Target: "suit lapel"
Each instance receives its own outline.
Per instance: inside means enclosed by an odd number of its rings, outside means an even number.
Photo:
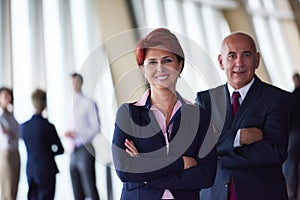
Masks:
[[[255,103],[252,102],[257,102],[258,98],[260,98],[260,97],[262,93],[263,85],[261,81],[258,77],[255,76],[255,80],[253,84],[250,88],[246,96],[238,110],[238,111],[232,125],[233,129],[234,127],[238,127],[242,120],[248,112],[249,111],[251,110],[254,105],[255,107]]]
[[[226,84],[224,87],[224,92],[226,96],[226,115],[224,127],[227,129],[231,127],[233,122],[233,118],[232,109],[231,102],[230,98],[231,98]]]
[[[223,92],[225,93],[227,102],[226,105],[226,116],[224,125],[222,133],[220,137],[220,141],[229,134],[234,132],[235,135],[237,130],[240,124],[243,119],[252,108],[255,104],[252,102],[256,102],[258,98],[260,98],[262,91],[263,85],[260,79],[256,76],[255,75],[255,80],[253,84],[250,88],[246,96],[238,110],[234,119],[233,119],[231,102],[230,97],[231,99],[229,92],[227,88],[227,85],[224,85],[224,89]],[[226,131],[230,129],[233,131]]]

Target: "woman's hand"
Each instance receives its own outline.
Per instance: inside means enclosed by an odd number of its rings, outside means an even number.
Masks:
[[[129,139],[125,139],[126,152],[132,157],[137,157],[139,152],[138,151],[133,142],[128,140]]]
[[[9,135],[11,133],[9,129],[3,128],[5,127],[0,126],[1,131],[4,135],[5,134]]]
[[[187,168],[193,167],[197,165],[197,161],[193,158],[191,157],[183,156],[182,159],[183,157],[184,166],[184,170],[189,169]]]

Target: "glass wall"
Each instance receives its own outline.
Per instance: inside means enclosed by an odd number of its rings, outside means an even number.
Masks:
[[[117,177],[111,164],[110,145],[113,132],[115,112],[117,108],[115,89],[133,79],[120,73],[129,73],[125,66],[130,64],[123,62],[115,62],[124,55],[111,55],[104,41],[110,41],[102,35],[112,24],[123,23],[123,14],[133,16],[128,33],[137,31],[137,40],[155,28],[166,27],[177,35],[184,49],[186,57],[185,67],[179,82],[178,91],[193,103],[197,91],[204,90],[221,84],[226,81],[223,71],[219,69],[217,59],[222,38],[230,33],[234,19],[226,13],[244,8],[249,22],[249,27],[255,34],[265,67],[272,83],[281,88],[291,91],[294,87],[291,77],[294,72],[300,72],[300,62],[299,58],[300,46],[299,31],[295,23],[295,19],[287,0],[138,0],[117,1],[128,6],[127,10],[117,13],[113,10],[108,11],[114,13],[115,18],[100,19],[99,8],[109,1],[95,0],[2,0],[0,4],[0,83],[13,88],[15,97],[14,112],[17,120],[21,123],[29,119],[33,113],[30,98],[31,92],[37,87],[47,91],[48,99],[48,108],[46,114],[51,122],[55,125],[64,144],[67,148],[63,135],[67,123],[66,116],[72,100],[70,73],[75,71],[82,73],[85,79],[83,90],[85,94],[95,100],[99,106],[102,128],[101,135],[95,139],[96,152],[98,152],[97,163],[97,182],[101,199],[120,199],[121,182]],[[56,199],[73,199],[68,167],[70,151],[65,154],[57,157],[60,172],[57,177]],[[25,199],[27,191],[27,186],[25,169],[26,153],[23,143],[20,141],[22,168],[18,199]],[[121,49],[124,39],[120,36],[117,41],[116,47]],[[113,74],[112,63],[117,66],[119,75]],[[102,20],[106,26],[101,26]],[[137,74],[134,70],[130,74]],[[117,80],[123,78],[124,82]]]
[[[215,3],[196,1],[189,1],[167,0],[162,1],[158,0],[131,0],[132,5],[136,22],[139,29],[145,28],[144,32],[140,31],[140,38],[151,31],[152,28],[165,27],[169,29],[177,35],[184,49],[186,57],[185,69],[183,70],[182,77],[179,81],[178,88],[177,88],[183,96],[187,97],[190,101],[194,102],[194,94],[198,91],[217,86],[225,81],[224,75],[218,65],[217,58],[222,38],[230,32],[229,27],[222,13],[222,9],[230,9],[232,5],[230,4],[224,4],[219,1],[211,1]]]
[[[98,1],[85,1],[77,0],[73,1],[47,0],[40,1],[32,0],[13,0],[7,1],[11,9],[11,19],[9,14],[4,16],[11,20],[11,36],[12,62],[12,66],[4,66],[8,69],[12,69],[13,78],[10,84],[13,87],[15,96],[14,109],[14,113],[19,123],[22,123],[30,118],[33,113],[30,97],[33,90],[38,87],[47,91],[47,112],[44,113],[55,126],[66,149],[66,153],[56,158],[60,172],[57,176],[57,180],[56,199],[73,199],[73,196],[69,174],[69,156],[68,145],[63,136],[64,131],[68,125],[67,114],[72,103],[71,73],[76,71],[82,74],[84,78],[83,92],[89,97],[95,100],[99,107],[102,126],[101,134],[95,141],[96,152],[103,151],[103,146],[108,144],[112,135],[114,122],[111,110],[115,103],[114,88],[108,60],[108,56],[101,44],[102,40],[98,16],[97,5]],[[103,157],[97,157],[97,183],[101,199],[108,199],[107,182],[107,166],[111,161]],[[27,187],[25,168],[26,164],[26,151],[23,143],[21,139],[20,144],[20,148],[22,163],[18,199],[26,199]],[[110,97],[109,100],[103,97]]]
[[[286,90],[291,91],[294,87],[292,80],[292,74],[298,70],[299,70],[300,63],[295,52],[299,52],[300,47],[299,40],[299,32],[296,27],[294,16],[289,6],[288,1],[276,0],[247,0],[247,8],[253,22],[255,32],[258,40],[258,44],[268,72],[273,84]]]

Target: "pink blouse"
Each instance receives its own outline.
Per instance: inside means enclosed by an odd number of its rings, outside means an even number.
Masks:
[[[173,125],[173,123],[170,124],[169,127],[166,125],[168,125],[166,122],[166,117],[155,105],[151,105],[150,111],[151,109],[162,131],[163,132],[167,147],[167,153],[169,150],[169,142],[168,138],[170,138],[170,134],[168,137],[167,133],[171,134]],[[148,89],[141,98],[141,99],[136,102],[135,105],[140,106],[144,106],[150,93],[150,90]],[[166,189],[165,189],[164,193],[161,199],[174,199],[174,198],[170,190]],[[178,99],[176,103],[174,106],[170,120],[171,119],[177,111],[182,105],[182,104]],[[187,101],[185,101],[188,103],[191,103]],[[167,132],[167,127],[168,127],[168,131]]]

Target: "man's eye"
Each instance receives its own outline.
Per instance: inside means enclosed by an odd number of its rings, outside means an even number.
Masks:
[[[251,56],[251,53],[244,53],[244,57],[248,57]]]

